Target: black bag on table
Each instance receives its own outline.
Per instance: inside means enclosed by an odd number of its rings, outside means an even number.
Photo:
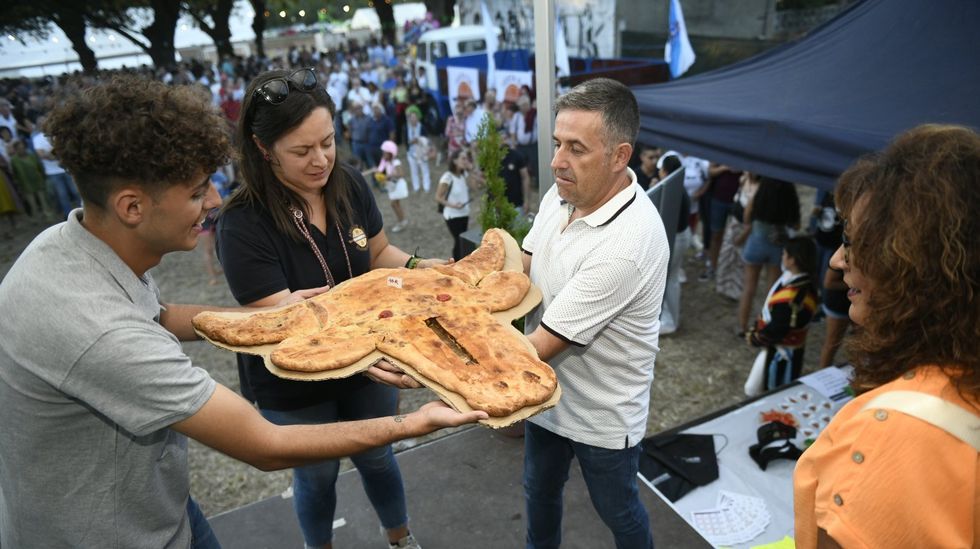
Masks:
[[[673,503],[696,487],[707,485],[719,477],[717,459],[712,435],[688,434],[675,434],[666,436],[653,436],[643,440],[639,468],[640,473],[666,497]]]

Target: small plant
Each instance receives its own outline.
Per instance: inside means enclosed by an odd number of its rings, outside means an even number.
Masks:
[[[506,230],[521,245],[530,228],[530,222],[518,215],[517,207],[506,199],[506,183],[499,174],[506,151],[491,114],[486,113],[479,127],[476,146],[477,154],[477,163],[484,176],[487,191],[483,198],[482,209],[480,215],[480,224],[484,232],[492,228],[500,228]],[[513,327],[524,333],[525,316],[512,320]]]
[[[486,113],[480,125],[476,141],[477,163],[485,179],[487,191],[484,196],[479,221],[484,232],[492,228],[501,228],[509,232],[520,245],[530,229],[530,223],[518,215],[517,207],[508,201],[506,195],[506,184],[499,174],[506,150],[491,114]]]

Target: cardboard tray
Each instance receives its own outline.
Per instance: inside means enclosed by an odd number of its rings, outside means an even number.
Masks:
[[[286,379],[304,381],[317,381],[346,378],[364,371],[382,359],[399,367],[408,375],[437,394],[442,400],[458,411],[465,412],[472,410],[463,398],[430,379],[425,378],[410,366],[381,352],[376,350],[354,363],[343,368],[319,372],[300,372],[282,369],[271,363],[270,356],[279,343],[251,346],[236,346],[212,340],[199,331],[194,329],[200,337],[218,347],[234,352],[261,356],[267,369],[276,376]],[[530,343],[511,323],[514,319],[522,317],[532,310],[541,302],[542,296],[540,289],[532,284],[524,298],[520,303],[510,309],[492,313],[498,322],[517,333],[530,351],[536,355],[534,348]],[[495,429],[506,427],[554,406],[561,396],[561,389],[559,385],[552,396],[542,404],[523,408],[507,416],[490,418],[479,422]],[[504,271],[523,271],[522,252],[514,239],[505,233],[504,240],[506,253]],[[254,312],[227,312],[220,315],[230,318],[250,317]],[[275,309],[263,309],[264,312]]]

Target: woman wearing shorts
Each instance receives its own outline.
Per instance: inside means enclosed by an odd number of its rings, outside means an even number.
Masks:
[[[767,177],[759,177],[759,187],[745,212],[744,222],[748,230],[744,235],[745,243],[742,254],[745,265],[744,285],[739,305],[737,335],[742,336],[747,329],[753,302],[761,271],[766,267],[768,288],[772,286],[780,274],[782,250],[790,228],[798,228],[800,220],[799,201],[794,185],[787,182]]]

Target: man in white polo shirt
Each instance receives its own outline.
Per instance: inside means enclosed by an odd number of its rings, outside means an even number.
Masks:
[[[647,512],[638,496],[637,476],[640,442],[645,432],[658,338],[660,312],[669,258],[668,244],[660,216],[628,167],[639,122],[636,99],[626,86],[609,79],[593,79],[577,86],[556,101],[553,168],[556,184],[545,194],[531,230],[523,242],[525,270],[543,293],[543,302],[527,319],[526,330],[539,355],[555,369],[564,394],[556,407],[527,420],[525,434],[525,462],[524,483],[528,517],[527,548],[557,548],[561,541],[562,494],[572,458],[577,458],[596,511],[613,533],[617,548],[644,549],[653,545]]]

